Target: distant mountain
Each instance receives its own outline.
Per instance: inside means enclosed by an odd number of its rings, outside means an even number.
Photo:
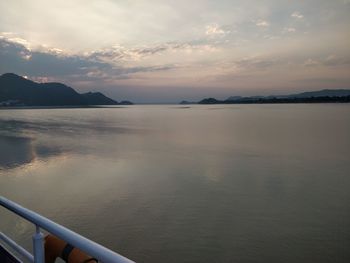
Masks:
[[[296,94],[275,96],[272,95],[268,96],[254,96],[248,97],[236,96],[232,96],[224,100],[218,100],[214,98],[207,98],[202,100],[197,103],[200,104],[230,104],[261,103],[316,103],[339,102],[341,103],[346,102],[350,102],[350,90],[342,89],[335,89],[333,90],[329,89],[325,89],[325,90],[306,92]]]
[[[198,102],[198,104],[218,104],[220,101],[214,98],[207,98],[205,99],[204,99]]]
[[[243,101],[256,100],[266,98],[268,97],[260,96],[253,96],[249,97],[235,96],[231,96],[224,101],[229,102],[234,101],[232,102],[239,101]]]
[[[320,97],[337,97],[350,96],[350,90],[344,89],[333,89],[335,90],[329,89],[323,89],[325,90],[307,92],[299,93],[300,94],[287,95],[287,97],[292,98],[301,98]]]
[[[118,102],[105,96],[99,92],[91,92],[80,94],[72,88],[60,83],[37,83],[12,73],[7,73],[0,76],[0,106],[75,106],[98,105],[118,105]]]
[[[234,101],[242,99],[242,96],[230,96],[230,97],[225,100],[227,101]]]

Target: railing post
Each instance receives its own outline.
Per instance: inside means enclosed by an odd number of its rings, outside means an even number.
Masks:
[[[37,263],[45,263],[44,254],[44,237],[43,233],[40,232],[40,230],[39,226],[36,225],[36,231],[34,235],[33,236],[33,246],[34,262]]]
[[[34,263],[44,263],[45,258],[44,241],[44,235],[39,231],[42,229],[69,243],[103,262],[124,263],[132,263],[134,262],[90,240],[58,224],[52,221],[1,196],[0,197],[0,205],[27,220],[33,223],[36,227],[36,231],[33,237],[33,245]],[[30,258],[29,254],[26,258]]]

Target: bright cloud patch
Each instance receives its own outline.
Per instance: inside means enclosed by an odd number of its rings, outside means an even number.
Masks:
[[[270,25],[271,24],[267,21],[263,20],[259,20],[256,22],[256,26],[261,27],[269,27]]]
[[[299,12],[293,12],[291,15],[291,17],[298,19],[302,19],[305,17]]]
[[[229,30],[225,31],[223,28],[216,24],[214,24],[206,26],[206,30],[205,32],[207,36],[224,36],[229,33],[231,32]]]

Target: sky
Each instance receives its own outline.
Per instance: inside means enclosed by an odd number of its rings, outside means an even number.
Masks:
[[[0,74],[12,72],[39,82],[63,82],[80,92],[99,91],[117,100],[126,99],[141,103],[154,102],[177,102],[183,100],[195,101],[207,97],[222,99],[230,96],[277,95],[329,88],[350,88],[350,0],[217,0],[213,1],[185,0],[134,0],[76,0],[72,1],[50,0],[1,0],[0,5]]]

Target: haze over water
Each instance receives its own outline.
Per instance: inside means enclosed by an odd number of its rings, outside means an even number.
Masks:
[[[0,110],[0,194],[13,200],[138,262],[350,262],[350,176],[350,105],[318,104],[314,105],[199,105],[187,107],[172,105],[93,109],[58,109]],[[29,249],[33,227],[1,209],[0,229]]]

